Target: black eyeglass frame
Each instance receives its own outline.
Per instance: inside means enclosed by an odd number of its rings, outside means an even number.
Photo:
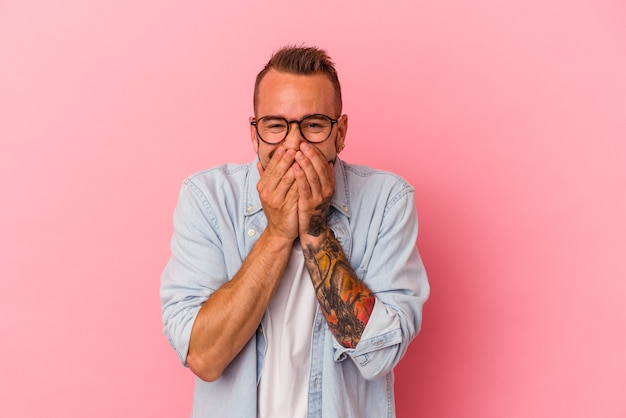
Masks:
[[[310,114],[305,116],[299,120],[288,120],[284,117],[267,115],[260,118],[254,120],[249,123],[255,127],[256,132],[259,139],[265,143],[269,145],[276,145],[283,141],[288,135],[290,131],[292,123],[296,123],[301,135],[307,142],[312,143],[321,143],[327,140],[331,135],[335,124],[337,124],[341,116],[336,119],[334,119],[324,114]],[[312,141],[306,138],[302,130],[301,123],[306,119],[312,117],[320,117],[327,118],[331,123],[331,127],[327,136],[327,137],[322,140],[318,141]],[[265,118],[281,119],[287,123],[287,129],[284,136],[280,141],[274,142],[269,142],[262,138],[259,132],[257,122]]]

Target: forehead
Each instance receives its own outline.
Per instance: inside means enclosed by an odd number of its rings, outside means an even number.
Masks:
[[[293,117],[297,117],[312,113],[322,113],[334,116],[334,90],[331,82],[325,74],[321,73],[309,75],[294,74],[270,70],[265,75],[259,85],[257,94],[258,112],[260,116],[269,114]]]

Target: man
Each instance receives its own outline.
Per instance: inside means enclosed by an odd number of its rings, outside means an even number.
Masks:
[[[422,307],[430,292],[426,274],[416,248],[417,222],[412,187],[397,175],[360,166],[349,165],[338,159],[346,138],[348,119],[342,112],[341,89],[333,63],[323,50],[306,47],[287,47],[277,51],[257,77],[254,95],[254,117],[250,118],[251,143],[258,158],[249,165],[226,164],[192,176],[183,183],[175,213],[172,256],[162,275],[161,294],[165,332],[183,362],[197,375],[192,416],[197,417],[394,417],[393,371],[420,328]]]

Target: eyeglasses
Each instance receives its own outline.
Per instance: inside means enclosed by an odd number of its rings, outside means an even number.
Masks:
[[[282,117],[276,116],[265,116],[250,122],[256,129],[258,137],[264,142],[268,144],[277,144],[283,141],[289,133],[290,129],[292,123],[296,123],[303,138],[307,141],[313,143],[319,143],[324,141],[330,137],[333,127],[338,121],[338,119],[333,119],[328,116],[321,114],[306,115],[300,120],[288,120]]]

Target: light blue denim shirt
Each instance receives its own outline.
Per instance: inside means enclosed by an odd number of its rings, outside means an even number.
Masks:
[[[318,306],[313,325],[307,417],[378,418],[395,417],[393,369],[404,355],[409,344],[419,331],[422,317],[422,307],[430,292],[426,273],[415,245],[418,229],[413,187],[397,175],[361,166],[349,165],[338,159],[335,165],[336,186],[328,221],[356,274],[376,296],[375,307],[359,343],[354,349],[342,347],[333,337]],[[185,365],[192,325],[201,306],[211,294],[236,274],[267,223],[256,188],[259,177],[256,161],[246,165],[227,164],[193,175],[183,182],[174,216],[174,233],[171,243],[172,255],[161,277],[161,296],[164,332]],[[262,372],[266,341],[262,333],[264,319],[259,330],[215,382],[206,382],[196,378],[192,417],[220,417],[257,418],[257,385]]]

